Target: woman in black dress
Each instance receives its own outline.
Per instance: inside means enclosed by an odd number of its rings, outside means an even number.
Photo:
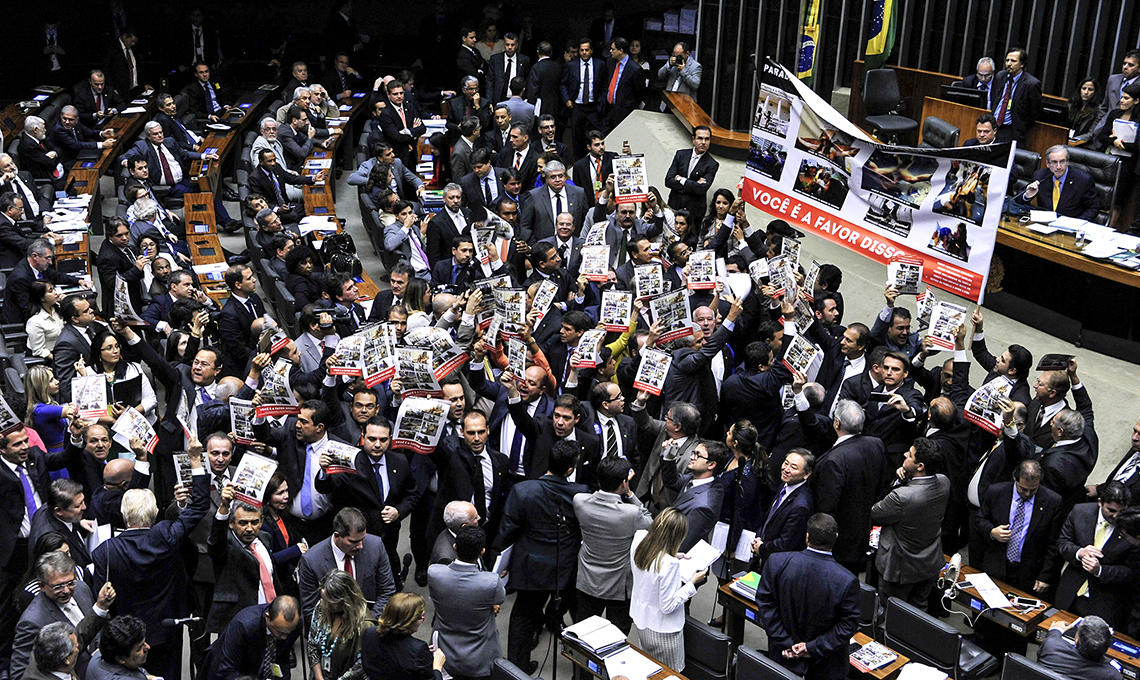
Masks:
[[[378,624],[365,630],[362,645],[362,657],[363,669],[368,680],[442,680],[441,670],[446,660],[443,652],[438,650],[432,652],[426,643],[413,636],[425,619],[425,602],[421,596],[413,593],[402,592],[394,595],[385,606]]]

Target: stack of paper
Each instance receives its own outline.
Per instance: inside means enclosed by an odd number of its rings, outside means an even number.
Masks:
[[[313,216],[307,216],[298,223],[298,228],[301,235],[304,236],[315,231],[334,233],[338,230],[338,224],[335,218],[331,217]]]
[[[680,571],[682,579],[689,580],[698,572],[706,569],[714,563],[723,554],[706,541],[702,539],[687,552],[687,558],[680,560]]]
[[[761,576],[759,573],[752,571],[737,579],[730,584],[730,590],[750,600],[755,600],[756,596],[756,591],[760,582]]]
[[[603,657],[627,645],[625,634],[616,626],[604,618],[596,615],[588,618],[564,629],[562,635],[598,655]]]
[[[606,675],[610,678],[624,677],[630,680],[646,680],[663,669],[660,665],[637,651],[628,647],[605,658]]]

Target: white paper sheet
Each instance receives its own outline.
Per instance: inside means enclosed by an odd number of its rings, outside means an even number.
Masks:
[[[680,572],[683,579],[688,580],[699,571],[706,569],[716,561],[722,554],[706,541],[702,539],[687,552],[687,559],[680,560]]]

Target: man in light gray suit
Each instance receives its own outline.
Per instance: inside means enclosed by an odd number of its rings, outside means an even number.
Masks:
[[[22,680],[56,680],[79,677],[78,661],[84,650],[81,649],[76,628],[69,623],[57,621],[44,626],[36,637],[33,647],[33,651],[27,667],[23,672]]]
[[[379,617],[389,599],[396,591],[392,572],[381,537],[367,534],[367,525],[364,515],[356,508],[348,507],[339,511],[333,521],[333,535],[310,548],[302,557],[299,565],[298,581],[303,613],[308,620],[320,599],[320,584],[330,570],[339,569],[352,575],[360,586],[366,600],[373,604],[371,610],[374,616]]]
[[[457,680],[471,680],[490,677],[493,661],[503,656],[496,624],[495,617],[506,596],[504,579],[497,574],[483,571],[477,564],[485,548],[486,534],[481,527],[471,526],[458,530],[455,543],[457,559],[449,564],[433,564],[428,567],[428,581],[429,595],[436,615],[433,626],[438,636],[438,645],[447,657],[444,670]]]
[[[871,508],[872,523],[882,527],[875,562],[880,575],[879,593],[883,598],[898,597],[925,611],[930,591],[944,562],[941,540],[941,525],[950,492],[950,481],[941,472],[944,460],[940,448],[929,439],[920,436],[905,455],[903,465],[897,472],[899,484]]]
[[[582,544],[578,557],[576,621],[595,615],[603,615],[628,635],[632,625],[630,614],[630,595],[632,588],[632,573],[629,555],[634,533],[651,525],[652,518],[648,511],[631,491],[629,485],[633,477],[633,471],[629,461],[619,456],[610,456],[599,461],[595,472],[600,490],[590,494],[576,494],[573,500],[574,514],[578,519],[582,534]]]
[[[320,345],[323,341],[327,347],[334,348],[339,341],[331,315],[326,311],[318,311],[314,305],[310,304],[302,308],[299,323],[300,328],[305,329],[295,340],[298,352],[301,358],[301,365],[304,372],[309,373],[316,371],[323,363],[324,352]],[[321,328],[324,323],[326,328]]]
[[[665,82],[664,91],[686,94],[695,99],[701,82],[702,72],[702,66],[692,57],[690,46],[685,42],[679,42],[674,47],[668,62],[659,69],[657,77]]]
[[[675,465],[666,464],[673,461],[667,456],[663,458],[662,479],[665,486],[677,492],[677,498],[671,505],[683,513],[688,521],[688,532],[680,548],[681,553],[688,551],[699,541],[708,537],[720,516],[726,489],[717,477],[733,457],[726,445],[718,441],[701,439],[690,456],[686,474],[678,476]]]
[[[80,648],[76,667],[80,676],[84,675],[91,656],[88,649],[107,620],[109,610],[115,598],[113,586],[110,582],[103,584],[97,602],[85,582],[76,580],[76,564],[67,553],[53,552],[41,556],[36,565],[36,573],[41,589],[24,612],[16,627],[9,672],[11,678],[19,678],[29,664],[35,642],[40,630],[51,623],[60,622],[75,626]]]
[[[533,128],[535,117],[535,106],[524,99],[529,95],[526,91],[526,79],[519,77],[512,78],[509,85],[513,94],[509,99],[499,102],[498,106],[506,106],[511,113],[511,122],[522,122]]]
[[[676,473],[680,474],[687,469],[691,454],[699,443],[698,432],[701,422],[700,412],[692,405],[686,402],[676,402],[668,406],[665,420],[658,420],[648,415],[645,406],[649,394],[640,390],[632,408],[633,417],[639,431],[646,437],[654,437],[654,444],[650,447],[645,464],[637,478],[636,495],[644,500],[651,496],[648,502],[651,512],[658,512],[672,504],[678,495],[672,490],[665,488],[660,477],[663,455],[675,459]]]
[[[569,212],[574,218],[574,233],[580,233],[587,208],[584,191],[579,187],[566,184],[566,174],[565,167],[561,162],[551,161],[546,164],[543,171],[546,184],[530,191],[530,200],[523,203],[520,227],[520,234],[531,243],[555,236],[556,215]]]

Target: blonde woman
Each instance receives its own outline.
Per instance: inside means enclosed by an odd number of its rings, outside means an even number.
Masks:
[[[418,594],[402,592],[393,595],[386,605],[377,626],[364,630],[362,656],[363,670],[368,680],[442,680],[441,671],[446,660],[444,653],[438,649],[433,652],[426,643],[413,637],[426,618],[426,607],[424,599]]]
[[[56,401],[59,391],[59,381],[55,377],[52,369],[43,365],[37,365],[28,369],[24,379],[27,399],[25,425],[39,434],[49,455],[63,450],[66,441],[69,419],[74,417],[76,410],[73,404],[61,405]]]
[[[696,592],[696,587],[705,581],[709,570],[698,571],[688,581],[682,578],[680,568],[683,555],[677,552],[688,531],[688,521],[679,510],[669,507],[656,517],[648,530],[642,530],[635,533],[631,547],[633,579],[630,615],[637,630],[642,649],[675,671],[683,671],[685,666],[684,638],[685,610],[684,605]]]
[[[364,677],[362,668],[361,649],[364,629],[375,624],[375,620],[369,620],[366,601],[359,586],[354,578],[343,571],[332,569],[325,577],[320,590],[320,600],[314,610],[312,624],[309,635],[307,658],[314,680],[359,680]]]

